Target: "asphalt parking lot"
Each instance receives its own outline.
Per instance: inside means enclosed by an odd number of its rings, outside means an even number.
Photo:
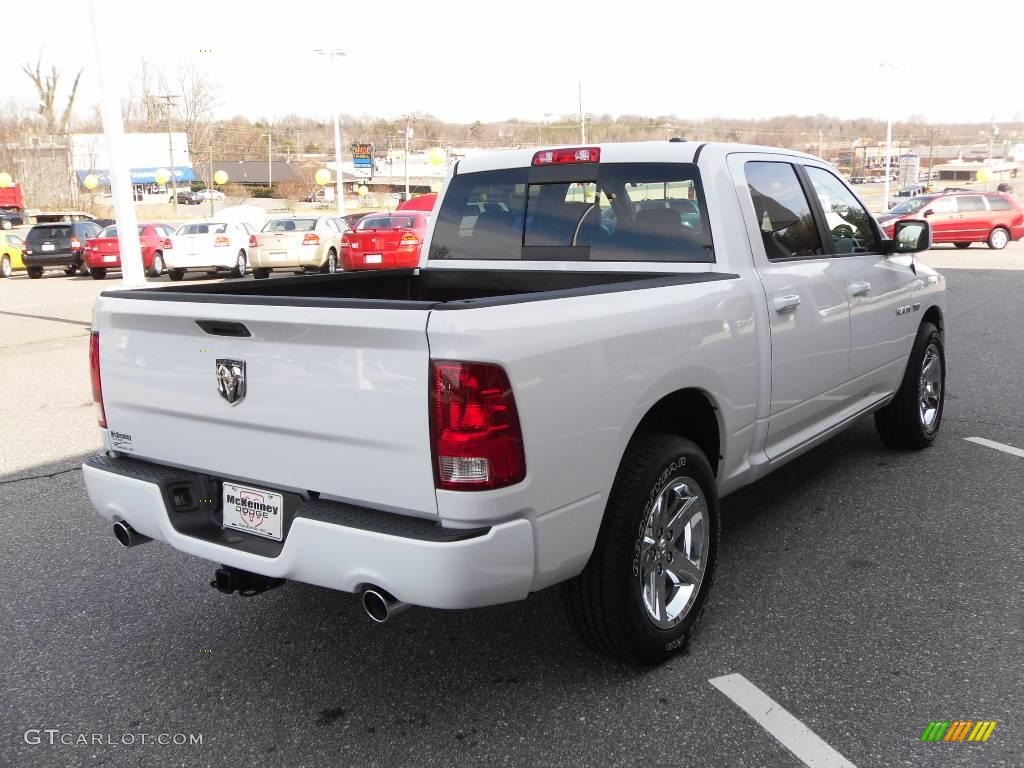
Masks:
[[[294,583],[253,598],[224,597],[207,586],[214,567],[158,543],[125,551],[89,505],[77,464],[101,446],[90,391],[86,340],[92,299],[117,282],[74,278],[0,280],[0,503],[3,524],[0,638],[5,649],[0,704],[0,765],[225,765],[436,766],[471,765],[802,766],[799,760],[709,680],[740,674],[846,759],[821,766],[1024,766],[1024,600],[1024,539],[1020,523],[1024,457],[964,439],[976,437],[1024,450],[1021,372],[1024,368],[1024,242],[1001,251],[936,249],[923,258],[946,272],[950,292],[947,323],[948,393],[942,435],[925,453],[886,449],[868,419],[755,485],[724,499],[720,565],[705,620],[687,652],[659,669],[638,669],[607,663],[578,643],[562,613],[558,588],[544,591],[521,603],[465,612],[413,609],[381,627],[370,624],[354,596]],[[921,742],[922,731],[934,720],[993,720],[999,723],[986,743]],[[202,735],[202,744],[147,744],[161,734]],[[61,734],[102,735],[101,744],[60,744]],[[39,729],[41,743],[25,743],[28,730]],[[51,746],[44,730],[59,731]]]

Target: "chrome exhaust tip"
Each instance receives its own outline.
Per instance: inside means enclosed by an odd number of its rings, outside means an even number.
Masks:
[[[408,609],[410,605],[400,601],[383,589],[372,587],[362,591],[362,606],[371,620],[376,623],[383,624],[392,617]]]
[[[113,524],[113,531],[115,536],[120,544],[125,547],[131,547],[146,543],[152,540],[150,537],[141,534],[131,527],[127,522],[120,521]]]

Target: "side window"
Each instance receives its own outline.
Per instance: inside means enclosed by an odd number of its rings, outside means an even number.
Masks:
[[[333,232],[338,232],[340,231],[336,222],[333,218],[326,219],[326,224],[327,228]]]
[[[936,199],[929,205],[925,207],[924,214],[929,215],[929,211],[933,214],[943,214],[941,215],[951,214],[956,212],[956,198],[952,197],[941,197]]]
[[[958,208],[961,213],[965,213],[981,211],[985,211],[986,209],[982,196],[968,195],[962,195],[957,197]]]
[[[1007,198],[997,195],[986,196],[990,210],[994,211],[1007,210],[1012,210],[1012,206],[1010,202]]]
[[[758,220],[767,257],[773,259],[819,256],[823,254],[822,245],[810,207],[793,166],[785,162],[752,161],[745,163],[745,173],[752,202]]]
[[[830,172],[820,168],[806,166],[805,169],[824,212],[827,227],[833,240],[835,253],[839,255],[854,253],[877,252],[879,248],[878,238],[870,215],[841,181]]]

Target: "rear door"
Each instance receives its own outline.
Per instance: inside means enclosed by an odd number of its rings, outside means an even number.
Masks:
[[[427,308],[379,309],[321,306],[283,306],[273,303],[201,303],[102,296],[95,307],[95,325],[99,330],[104,403],[109,427],[121,450],[134,456],[245,482],[259,488],[314,491],[331,498],[425,516],[436,514],[428,425],[428,383]],[[224,370],[243,374],[244,388],[225,389],[220,377]]]
[[[776,155],[733,154],[730,158],[730,169],[739,189],[750,236],[754,260],[767,299],[771,340],[771,397],[766,454],[774,459],[817,433],[821,422],[832,420],[847,404],[842,392],[847,379],[850,350],[850,319],[847,264],[828,253],[810,202],[813,192],[805,187],[795,164]]]

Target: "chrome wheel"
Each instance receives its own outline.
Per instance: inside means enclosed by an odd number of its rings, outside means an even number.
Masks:
[[[239,277],[245,277],[247,270],[247,260],[244,252],[240,251],[237,258],[236,265],[236,272]]]
[[[709,545],[709,527],[706,501],[698,483],[690,477],[677,476],[665,483],[651,508],[641,546],[639,576],[643,604],[649,619],[660,629],[669,629],[677,625],[686,615],[696,599],[705,575]]]
[[[5,255],[0,261],[0,277],[9,278],[13,271],[11,261],[9,257]]]
[[[152,276],[161,276],[164,271],[164,263],[162,257],[159,255],[155,255],[152,264]]]
[[[993,230],[989,238],[989,244],[992,249],[1000,250],[1006,247],[1009,241],[1008,233],[1003,228],[998,228]]]
[[[333,253],[329,256],[328,265],[328,271],[331,275],[337,273],[338,269],[338,263],[337,256]]]
[[[936,430],[942,401],[942,364],[938,348],[933,342],[926,348],[922,363],[919,381],[919,412],[921,424],[927,433]]]

